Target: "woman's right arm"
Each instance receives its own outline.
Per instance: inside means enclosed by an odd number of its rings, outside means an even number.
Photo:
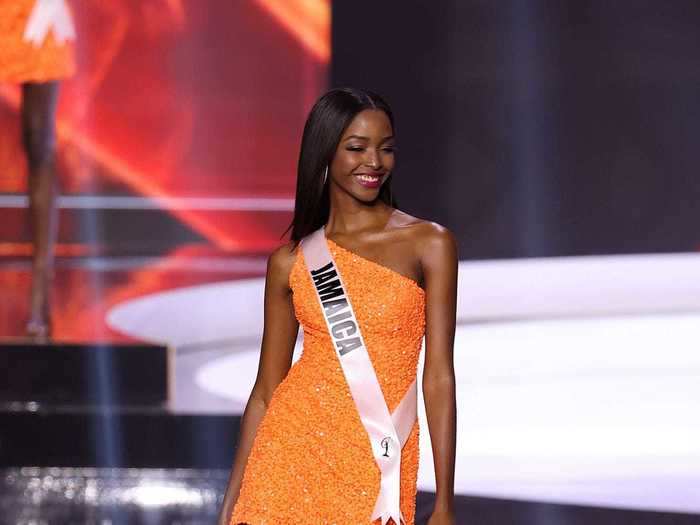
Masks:
[[[259,425],[266,412],[270,400],[274,391],[287,374],[290,368],[298,330],[298,322],[295,316],[289,284],[289,275],[294,262],[296,252],[292,252],[288,243],[273,252],[268,259],[264,295],[264,327],[257,376],[242,418],[239,437],[233,465],[219,518],[218,525],[229,525],[231,514],[238,497],[244,470]]]

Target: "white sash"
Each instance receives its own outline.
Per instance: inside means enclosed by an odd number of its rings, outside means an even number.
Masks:
[[[374,458],[381,471],[380,488],[371,519],[381,518],[382,525],[392,518],[397,525],[405,521],[400,509],[400,471],[401,451],[417,417],[417,395],[415,378],[394,411],[390,414],[362,337],[358,321],[353,310],[339,271],[328,248],[324,226],[302,239],[301,246],[306,264],[319,299],[326,324],[352,396],[370,441]]]
[[[50,30],[53,30],[54,37],[59,44],[63,43],[67,40],[72,40],[76,37],[74,24],[68,7],[65,0],[36,0],[34,7],[28,19],[23,36],[24,40],[31,43],[36,47],[40,47],[43,43]]]

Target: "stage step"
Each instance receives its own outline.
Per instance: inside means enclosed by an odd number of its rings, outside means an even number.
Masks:
[[[35,411],[0,409],[0,467],[79,467],[231,469],[240,423],[240,417],[228,415],[205,415],[175,414],[166,409],[156,409],[145,407],[80,409],[72,407],[39,408]]]
[[[163,405],[170,397],[172,351],[164,346],[145,344],[39,344],[20,342],[5,342],[0,345],[0,369],[4,377],[0,382],[0,404],[22,408],[22,404],[93,406]]]

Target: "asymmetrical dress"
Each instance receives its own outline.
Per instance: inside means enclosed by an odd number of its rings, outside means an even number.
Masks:
[[[238,499],[229,524],[268,525],[305,524],[368,525],[379,490],[380,471],[374,459],[366,430],[363,426],[326,326],[322,311],[301,250],[297,249],[296,257],[289,279],[295,314],[303,329],[304,338],[302,355],[274,392],[266,413],[258,428],[245,470]],[[343,279],[388,409],[392,412],[416,376],[419,355],[425,330],[425,292],[415,281],[388,268],[358,255],[327,239],[328,246]],[[414,525],[418,458],[419,425],[417,419],[401,452],[401,480],[400,507],[408,525]]]
[[[49,31],[41,45],[37,46],[23,38],[26,27],[37,0],[0,0],[0,82],[22,83],[27,82],[44,82],[63,79],[72,76],[76,68],[74,44],[72,41],[58,42],[54,36],[53,31]]]

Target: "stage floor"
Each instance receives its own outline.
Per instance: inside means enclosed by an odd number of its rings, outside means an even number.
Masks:
[[[222,494],[229,472],[224,470],[162,469],[0,469],[0,525],[34,524],[129,525],[210,525],[216,521]],[[646,512],[466,496],[457,496],[455,500],[457,525],[699,525],[700,517],[686,514]],[[416,525],[425,525],[433,507],[434,494],[418,491],[416,503]]]

